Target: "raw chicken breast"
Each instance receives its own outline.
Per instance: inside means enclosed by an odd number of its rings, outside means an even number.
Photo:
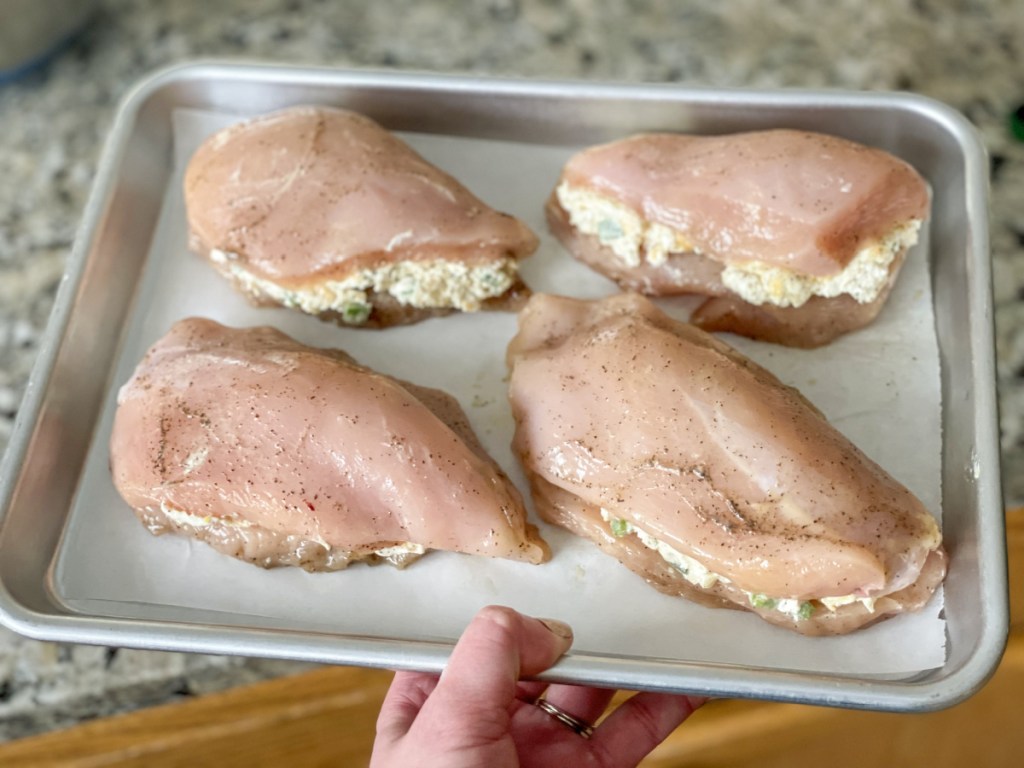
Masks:
[[[572,254],[625,288],[653,295],[702,294],[712,298],[694,314],[693,322],[708,330],[724,330],[792,346],[814,347],[871,322],[881,309],[893,285],[908,248],[914,244],[930,204],[927,185],[911,166],[887,153],[832,136],[793,130],[776,130],[705,138],[675,134],[643,134],[583,151],[568,162],[546,208],[550,227]]]
[[[401,567],[431,548],[538,563],[548,559],[547,546],[528,522],[520,494],[478,444],[456,400],[441,392],[415,387],[362,367],[340,351],[306,347],[270,327],[233,330],[206,319],[180,320],[148,353],[120,392],[110,445],[113,480],[119,492],[152,532],[178,531],[197,537],[225,553],[263,566],[298,565],[309,570],[337,570],[359,560],[385,560]]]
[[[536,250],[538,239],[520,220],[489,208],[456,180],[427,162],[405,143],[365,116],[339,109],[296,107],[232,126],[210,137],[196,152],[188,165],[184,183],[191,247],[257,303],[285,305],[342,324],[375,327],[411,322],[438,314],[509,306],[526,291],[518,275],[518,261]]]
[[[693,326],[670,319],[640,295],[624,294],[594,302],[536,294],[520,314],[519,332],[509,346],[510,396],[516,423],[514,446],[529,477],[541,517],[594,541],[661,590],[717,606],[746,608],[771,622],[807,634],[844,633],[887,616],[923,607],[945,575],[945,561],[938,525],[919,500],[841,435],[803,396],[720,341]]]

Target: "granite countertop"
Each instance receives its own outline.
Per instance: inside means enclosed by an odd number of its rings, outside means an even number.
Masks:
[[[734,86],[804,86],[917,91],[962,110],[979,129],[991,153],[993,249],[1005,484],[1009,501],[1024,500],[1024,342],[1024,143],[1014,140],[1007,126],[1009,113],[1024,100],[1024,18],[1017,0],[899,0],[889,3],[839,0],[825,7],[814,0],[669,3],[662,0],[481,0],[467,4],[453,0],[249,0],[209,1],[106,0],[87,29],[51,64],[0,89],[0,450],[6,443],[89,189],[99,152],[119,99],[134,82],[155,68],[195,57],[239,57],[287,62],[513,75]],[[207,691],[301,668],[292,663],[62,645],[24,640],[0,629],[0,739],[17,737],[107,713]]]

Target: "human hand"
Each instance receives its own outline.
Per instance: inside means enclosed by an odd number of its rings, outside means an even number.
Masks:
[[[586,726],[601,717],[615,691],[588,687],[520,681],[521,677],[534,676],[553,666],[572,644],[572,629],[558,621],[532,619],[506,607],[485,607],[466,628],[440,678],[427,673],[397,672],[379,714],[371,768],[430,766],[486,768],[593,766],[599,768],[634,766],[704,702],[702,698],[655,693],[638,693],[628,700],[591,731]],[[569,716],[565,723],[535,704],[542,693],[555,710]]]

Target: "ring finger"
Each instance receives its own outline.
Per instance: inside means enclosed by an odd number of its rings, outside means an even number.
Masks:
[[[592,725],[601,717],[616,691],[606,689],[567,685],[553,684],[548,688],[544,698],[558,708],[579,720]]]

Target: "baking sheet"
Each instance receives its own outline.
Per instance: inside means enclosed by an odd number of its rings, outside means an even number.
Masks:
[[[894,619],[843,638],[803,638],[744,613],[707,609],[660,594],[590,544],[540,523],[555,555],[550,564],[535,566],[435,552],[401,573],[388,568],[355,567],[335,574],[310,574],[294,569],[262,570],[218,554],[201,544],[170,536],[154,538],[136,521],[109,481],[107,446],[117,390],[145,351],[178,318],[200,314],[230,325],[271,324],[308,344],[341,347],[366,364],[390,374],[449,391],[460,399],[484,444],[524,491],[525,483],[508,447],[512,426],[505,393],[504,348],[516,329],[514,316],[503,314],[458,315],[382,332],[339,329],[291,311],[253,308],[186,247],[186,228],[180,188],[183,164],[206,135],[245,116],[180,110],[174,120],[176,164],[101,421],[89,454],[53,576],[53,591],[72,609],[118,615],[129,604],[133,615],[175,607],[186,617],[206,610],[222,622],[397,639],[454,639],[479,606],[500,602],[532,614],[567,619],[577,632],[574,651],[626,657],[709,662],[854,675],[905,675],[943,665],[946,656],[941,592],[923,612]],[[816,351],[794,350],[728,337],[740,350],[804,392],[848,437],[916,493],[937,516],[940,511],[940,384],[925,240],[911,253],[885,310],[873,326]],[[539,252],[523,266],[525,280],[536,289],[590,298],[614,292],[614,285],[570,259],[546,232],[541,208],[565,160],[578,148],[541,146],[432,135],[402,134],[423,156],[455,175],[487,202],[522,218],[543,238]],[[686,317],[687,301],[664,301],[660,304],[675,316]]]

